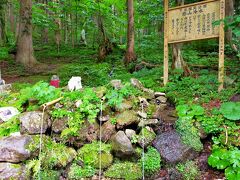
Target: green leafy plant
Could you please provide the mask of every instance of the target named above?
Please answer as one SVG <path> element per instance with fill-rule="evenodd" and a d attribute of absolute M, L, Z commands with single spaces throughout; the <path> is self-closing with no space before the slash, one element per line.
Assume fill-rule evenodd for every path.
<path fill-rule="evenodd" d="M 194 161 L 188 161 L 184 163 L 179 163 L 176 167 L 179 172 L 183 175 L 183 179 L 186 180 L 192 180 L 201 179 L 199 178 L 200 176 L 200 172 L 197 165 Z"/>
<path fill-rule="evenodd" d="M 83 178 L 88 178 L 92 177 L 95 173 L 96 171 L 93 167 L 89 166 L 87 166 L 81 167 L 75 163 L 73 163 L 70 168 L 68 175 L 68 178 L 72 180 L 75 180 Z"/>
<path fill-rule="evenodd" d="M 216 147 L 218 148 L 213 149 L 213 151 L 209 158 L 208 157 L 208 162 L 212 167 L 223 170 L 225 169 L 225 174 L 228 180 L 236 180 L 240 178 L 240 158 L 239 160 L 240 154 L 240 150 L 236 148 L 237 149 L 229 150 L 220 148 Z"/>
<path fill-rule="evenodd" d="M 159 171 L 161 166 L 161 158 L 159 153 L 155 148 L 151 147 L 150 146 L 147 150 L 147 151 L 144 156 L 144 158 L 142 157 L 140 161 L 142 167 L 144 163 L 144 169 L 146 173 L 147 176 L 150 176 Z"/>
<path fill-rule="evenodd" d="M 12 133 L 21 131 L 20 130 L 20 122 L 18 118 L 18 116 L 12 118 L 6 122 L 2 124 L 0 124 L 0 137 L 8 136 Z"/>
<path fill-rule="evenodd" d="M 240 120 L 240 102 L 225 102 L 227 103 L 223 103 L 221 106 L 220 111 L 223 115 L 226 118 L 230 120 Z"/>
<path fill-rule="evenodd" d="M 194 125 L 194 123 L 196 119 L 198 116 L 202 116 L 204 114 L 204 110 L 201 106 L 197 105 L 187 106 L 189 105 L 180 105 L 176 107 L 179 117 L 179 118 L 176 123 L 176 129 L 177 131 L 181 136 L 183 143 L 184 143 L 189 146 L 192 147 L 197 151 L 201 151 L 203 148 L 203 146 L 200 140 L 199 131 Z"/>

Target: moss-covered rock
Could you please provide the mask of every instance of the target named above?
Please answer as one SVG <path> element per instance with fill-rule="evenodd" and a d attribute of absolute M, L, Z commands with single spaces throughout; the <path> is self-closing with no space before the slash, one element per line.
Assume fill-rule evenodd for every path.
<path fill-rule="evenodd" d="M 155 139 L 156 135 L 152 129 L 153 128 L 151 128 L 147 126 L 148 127 L 143 128 L 140 133 L 138 137 L 138 144 L 142 147 L 149 147 L 147 146 L 151 145 L 152 141 Z"/>
<path fill-rule="evenodd" d="M 78 165 L 75 163 L 74 163 L 70 166 L 68 174 L 68 179 L 73 180 L 77 180 L 83 178 L 88 178 L 92 177 L 95 173 L 96 171 L 93 167 L 89 166 L 86 166 L 82 167 Z"/>
<path fill-rule="evenodd" d="M 84 145 L 81 149 L 78 150 L 77 159 L 78 160 L 82 161 L 84 164 L 85 165 L 90 166 L 95 168 L 99 168 L 100 162 L 101 159 L 101 167 L 104 169 L 108 167 L 112 164 L 113 160 L 113 157 L 111 153 L 111 145 L 103 143 L 101 145 L 101 155 L 100 152 L 100 143 L 98 142 L 93 142 L 92 144 L 88 144 Z"/>
<path fill-rule="evenodd" d="M 117 163 L 112 165 L 103 175 L 109 178 L 119 179 L 134 180 L 140 179 L 142 178 L 142 174 L 141 167 L 138 165 L 140 164 L 128 162 L 123 162 L 125 163 Z"/>
<path fill-rule="evenodd" d="M 29 178 L 26 173 L 26 169 L 24 165 L 20 164 L 14 164 L 3 162 L 1 163 L 0 164 L 0 179 L 24 179 L 28 180 Z"/>
<path fill-rule="evenodd" d="M 116 116 L 117 124 L 117 128 L 120 129 L 129 125 L 134 124 L 139 122 L 139 120 L 135 111 L 129 110 L 131 111 L 124 111 L 124 112 L 119 114 Z"/>
<path fill-rule="evenodd" d="M 77 154 L 75 150 L 73 148 L 69 148 L 62 144 L 53 142 L 48 143 L 46 146 L 43 150 L 42 161 L 43 167 L 52 168 L 62 168 L 66 167 L 69 163 L 73 161 Z"/>

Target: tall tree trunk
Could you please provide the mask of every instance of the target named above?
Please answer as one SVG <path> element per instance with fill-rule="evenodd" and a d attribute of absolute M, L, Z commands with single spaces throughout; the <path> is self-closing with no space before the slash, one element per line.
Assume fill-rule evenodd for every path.
<path fill-rule="evenodd" d="M 126 65 L 127 65 L 133 61 L 135 61 L 137 59 L 136 55 L 134 51 L 134 4 L 133 0 L 127 0 L 127 6 L 128 22 L 127 39 L 127 49 L 124 60 L 125 64 Z"/>
<path fill-rule="evenodd" d="M 13 0 L 9 3 L 9 13 L 10 27 L 12 33 L 15 34 L 15 25 L 14 10 L 14 4 Z"/>
<path fill-rule="evenodd" d="M 100 6 L 99 4 L 99 9 L 97 17 L 97 19 L 96 21 L 100 36 L 99 37 L 99 41 L 98 58 L 98 62 L 102 62 L 106 57 L 106 56 L 112 52 L 113 48 L 113 46 L 111 42 L 106 33 L 103 22 L 103 18 L 100 11 Z M 97 0 L 98 5 L 100 2 L 100 0 Z"/>
<path fill-rule="evenodd" d="M 36 58 L 35 60 L 34 54 L 32 38 L 32 1 L 30 0 L 20 0 L 20 12 L 19 29 L 17 43 L 17 50 L 16 61 L 21 63 L 25 66 L 32 66 L 37 63 Z"/>
<path fill-rule="evenodd" d="M 5 6 L 6 2 L 1 2 L 0 5 L 0 45 L 2 44 L 3 46 L 6 42 L 7 43 L 6 27 L 5 12 Z"/>
<path fill-rule="evenodd" d="M 176 44 L 173 44 L 172 47 L 172 69 L 182 69 L 184 71 L 184 75 L 187 76 L 189 76 L 191 72 L 187 64 L 184 60 L 182 56 L 181 50 L 182 48 L 182 44 L 180 43 Z M 176 2 L 177 6 L 184 5 L 184 0 L 176 0 Z"/>
<path fill-rule="evenodd" d="M 227 20 L 230 22 L 232 22 L 232 18 L 234 14 L 234 0 L 226 0 L 226 7 L 225 5 L 226 17 L 230 18 Z M 226 42 L 227 42 L 234 51 L 238 51 L 236 49 L 236 47 L 233 43 L 232 38 L 232 30 L 229 28 L 225 33 Z"/>

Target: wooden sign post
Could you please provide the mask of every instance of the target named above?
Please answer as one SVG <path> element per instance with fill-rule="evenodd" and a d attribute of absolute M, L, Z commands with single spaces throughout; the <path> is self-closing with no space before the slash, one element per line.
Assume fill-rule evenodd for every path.
<path fill-rule="evenodd" d="M 224 77 L 224 24 L 222 21 L 219 26 L 214 26 L 213 22 L 224 19 L 225 15 L 225 0 L 208 0 L 176 7 L 168 9 L 168 0 L 165 0 L 164 3 L 164 16 L 165 20 L 164 25 L 164 85 L 166 85 L 168 81 L 168 45 L 175 43 L 187 42 L 195 40 L 208 39 L 215 38 L 219 38 L 219 70 L 218 79 L 220 84 L 219 91 L 223 89 Z"/>

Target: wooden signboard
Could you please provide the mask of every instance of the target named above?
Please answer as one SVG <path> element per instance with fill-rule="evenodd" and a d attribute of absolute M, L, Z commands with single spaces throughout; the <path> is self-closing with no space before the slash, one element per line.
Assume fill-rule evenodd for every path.
<path fill-rule="evenodd" d="M 214 22 L 224 18 L 225 14 L 225 0 L 209 0 L 191 4 L 189 4 L 173 8 L 168 9 L 168 0 L 164 1 L 165 10 L 164 14 L 165 18 L 164 27 L 164 35 L 165 33 L 164 42 L 164 84 L 168 83 L 168 45 L 174 43 L 186 42 L 196 40 L 215 38 L 219 38 L 219 79 L 220 85 L 219 90 L 223 89 L 224 73 L 224 27 L 223 23 L 217 26 L 212 25 Z"/>

